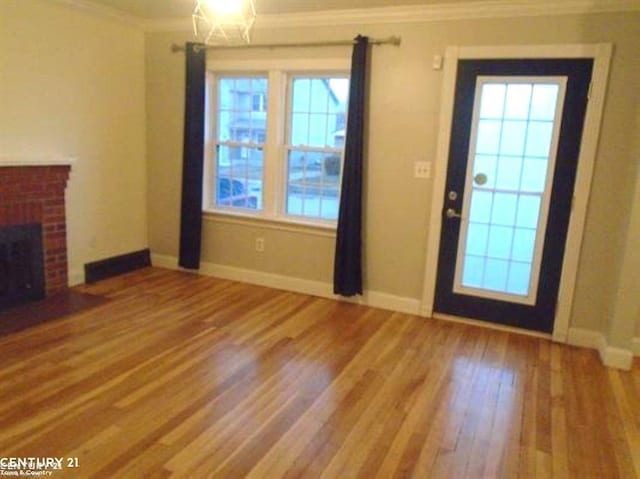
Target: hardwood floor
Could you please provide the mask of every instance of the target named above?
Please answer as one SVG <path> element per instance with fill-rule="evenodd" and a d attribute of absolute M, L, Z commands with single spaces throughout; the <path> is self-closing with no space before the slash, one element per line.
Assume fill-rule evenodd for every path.
<path fill-rule="evenodd" d="M 150 268 L 79 289 L 112 300 L 95 308 L 0 339 L 0 457 L 78 457 L 79 468 L 57 471 L 52 477 L 143 478 L 165 477 L 280 478 L 504 477 L 509 478 L 640 478 L 640 363 L 630 373 L 605 369 L 593 351 L 552 344 L 545 340 L 423 318 L 228 281 Z"/>
<path fill-rule="evenodd" d="M 0 311 L 0 336 L 12 334 L 45 322 L 63 317 L 87 310 L 98 305 L 103 304 L 110 301 L 106 298 L 79 292 L 74 289 L 67 289 L 43 300 L 29 303 L 18 306 L 5 310 Z"/>

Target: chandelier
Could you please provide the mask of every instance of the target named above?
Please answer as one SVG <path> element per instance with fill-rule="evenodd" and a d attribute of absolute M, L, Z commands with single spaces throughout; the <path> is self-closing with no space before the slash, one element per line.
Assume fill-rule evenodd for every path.
<path fill-rule="evenodd" d="M 227 44 L 250 43 L 250 33 L 256 17 L 254 0 L 197 0 L 192 17 L 194 33 L 197 39 L 206 44 Z"/>

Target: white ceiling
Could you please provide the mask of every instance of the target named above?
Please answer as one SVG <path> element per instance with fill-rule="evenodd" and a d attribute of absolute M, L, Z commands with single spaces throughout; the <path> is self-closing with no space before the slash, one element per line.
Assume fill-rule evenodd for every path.
<path fill-rule="evenodd" d="M 256 14 L 276 14 L 345 9 L 358 9 L 378 7 L 386 7 L 408 5 L 454 3 L 459 3 L 464 0 L 255 0 Z M 183 18 L 191 15 L 196 0 L 89 0 L 93 3 L 106 6 L 141 19 L 151 19 Z"/>

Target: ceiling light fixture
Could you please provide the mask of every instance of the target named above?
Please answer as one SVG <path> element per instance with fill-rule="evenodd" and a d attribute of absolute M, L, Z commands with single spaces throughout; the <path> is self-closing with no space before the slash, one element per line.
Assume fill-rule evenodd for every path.
<path fill-rule="evenodd" d="M 194 33 L 197 39 L 206 44 L 225 44 L 250 43 L 250 34 L 256 17 L 254 0 L 197 0 L 192 17 Z"/>

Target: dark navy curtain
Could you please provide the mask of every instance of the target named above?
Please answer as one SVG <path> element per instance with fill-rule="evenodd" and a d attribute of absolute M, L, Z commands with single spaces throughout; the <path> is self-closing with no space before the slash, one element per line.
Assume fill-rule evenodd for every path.
<path fill-rule="evenodd" d="M 347 124 L 347 134 L 345 144 L 343 172 L 334 264 L 334 293 L 345 296 L 352 296 L 362 293 L 362 197 L 364 133 L 368 37 L 358 36 L 353 49 Z"/>
<path fill-rule="evenodd" d="M 186 76 L 184 133 L 180 234 L 179 266 L 190 269 L 199 269 L 201 249 L 202 212 L 204 134 L 205 92 L 206 66 L 206 50 L 202 44 L 194 43 L 186 43 Z"/>

